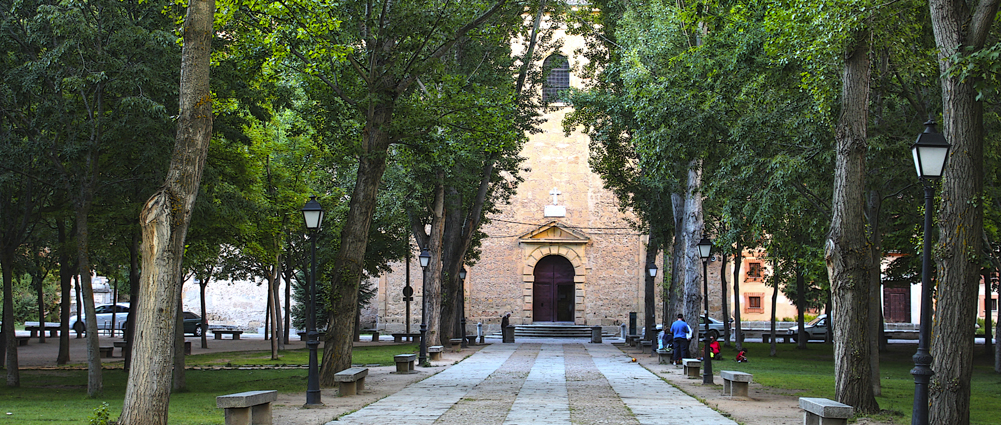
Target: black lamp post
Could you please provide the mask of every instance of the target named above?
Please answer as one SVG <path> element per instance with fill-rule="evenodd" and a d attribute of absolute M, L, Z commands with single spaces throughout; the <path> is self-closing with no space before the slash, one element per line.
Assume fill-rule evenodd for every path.
<path fill-rule="evenodd" d="M 314 195 L 301 210 L 306 226 L 310 233 L 311 247 L 311 270 L 309 278 L 310 290 L 310 303 L 307 321 L 307 344 L 309 351 L 309 365 L 305 408 L 322 406 L 319 384 L 317 350 L 319 344 L 316 326 L 316 290 L 315 286 L 316 264 L 316 235 L 322 223 L 324 211 Z"/>
<path fill-rule="evenodd" d="M 427 325 L 426 323 L 427 319 L 427 288 L 426 269 L 430 262 L 431 256 L 429 251 L 424 247 L 418 257 L 422 271 L 422 320 L 420 328 L 420 332 L 421 338 L 419 354 L 419 363 L 423 366 L 427 360 L 427 343 L 426 339 Z"/>
<path fill-rule="evenodd" d="M 655 282 L 654 282 L 658 269 L 652 260 L 646 266 L 645 299 L 646 321 L 646 326 L 648 339 L 651 343 L 651 354 L 656 354 L 658 346 L 656 343 L 655 308 L 655 298 L 654 294 Z"/>
<path fill-rule="evenodd" d="M 951 145 L 946 141 L 943 135 L 935 131 L 935 122 L 930 120 L 925 123 L 927 129 L 920 134 L 911 148 L 917 172 L 923 183 L 925 201 L 922 264 L 922 281 L 919 343 L 917 351 L 913 358 L 915 366 L 911 371 L 915 382 L 915 389 L 912 416 L 912 425 L 928 425 L 928 386 L 933 372 L 931 366 L 933 359 L 929 351 L 932 314 L 931 285 L 931 236 L 933 200 L 934 190 L 932 182 L 942 176 Z"/>
<path fill-rule="evenodd" d="M 460 326 L 461 332 L 460 336 L 461 340 L 460 344 L 461 348 L 467 348 L 466 331 L 465 302 L 464 280 L 466 279 L 467 272 L 464 266 L 462 266 L 459 272 L 460 284 L 460 297 L 461 301 L 460 306 Z"/>
<path fill-rule="evenodd" d="M 705 319 L 704 348 L 704 354 L 703 359 L 704 365 L 703 384 L 713 384 L 713 379 L 711 355 L 709 344 L 709 323 L 708 308 L 709 310 L 708 299 L 707 266 L 712 247 L 712 241 L 707 238 L 703 237 L 698 244 L 699 254 L 703 262 L 704 297 Z"/>

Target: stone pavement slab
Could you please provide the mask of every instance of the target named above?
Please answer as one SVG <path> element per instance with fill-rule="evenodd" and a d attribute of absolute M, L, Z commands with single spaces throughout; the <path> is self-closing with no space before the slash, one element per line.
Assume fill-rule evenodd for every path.
<path fill-rule="evenodd" d="M 493 344 L 441 372 L 328 424 L 473 424 L 521 425 L 550 424 L 669 424 L 737 425 L 736 423 L 675 388 L 641 366 L 611 344 L 588 344 L 578 340 L 532 339 L 512 344 Z"/>

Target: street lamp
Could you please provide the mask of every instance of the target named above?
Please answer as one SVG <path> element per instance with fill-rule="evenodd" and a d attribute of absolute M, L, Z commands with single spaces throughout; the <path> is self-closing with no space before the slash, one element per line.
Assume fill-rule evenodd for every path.
<path fill-rule="evenodd" d="M 311 270 L 309 278 L 310 290 L 310 300 L 309 313 L 307 319 L 307 344 L 309 351 L 309 365 L 305 408 L 322 406 L 319 384 L 317 350 L 319 344 L 316 326 L 316 290 L 315 286 L 316 266 L 316 235 L 320 228 L 324 215 L 324 211 L 314 195 L 301 210 L 306 227 L 310 231 L 311 249 Z"/>
<path fill-rule="evenodd" d="M 465 302 L 464 280 L 465 280 L 467 273 L 466 269 L 463 265 L 458 273 L 460 280 L 460 297 L 461 301 L 460 308 L 460 324 L 461 332 L 460 336 L 461 340 L 460 344 L 461 348 L 467 348 L 466 331 Z"/>
<path fill-rule="evenodd" d="M 651 261 L 646 264 L 645 301 L 647 338 L 651 343 L 651 354 L 656 354 L 658 346 L 656 343 L 655 311 L 655 285 L 654 280 L 658 270 L 653 261 Z"/>
<path fill-rule="evenodd" d="M 430 263 L 431 255 L 427 248 L 422 248 L 421 252 L 418 257 L 420 265 L 422 269 L 422 320 L 420 328 L 421 339 L 419 355 L 419 362 L 422 366 L 427 362 L 427 343 L 426 339 L 427 325 L 427 282 L 426 269 Z"/>
<path fill-rule="evenodd" d="M 710 322 L 708 314 L 709 307 L 708 300 L 707 265 L 711 253 L 712 245 L 712 241 L 707 238 L 703 237 L 698 244 L 699 254 L 703 262 L 704 299 L 705 317 L 704 352 L 703 361 L 705 365 L 703 377 L 703 384 L 713 384 L 713 380 L 711 356 L 709 345 L 709 324 Z"/>
<path fill-rule="evenodd" d="M 915 366 L 911 371 L 915 382 L 915 389 L 912 416 L 912 425 L 923 425 L 928 423 L 928 386 L 933 372 L 931 366 L 933 359 L 929 351 L 932 314 L 931 307 L 931 236 L 933 200 L 934 190 L 932 181 L 941 177 L 947 161 L 950 145 L 941 133 L 936 132 L 934 120 L 925 122 L 926 130 L 920 134 L 911 149 L 917 172 L 922 181 L 925 201 L 922 264 L 922 281 L 919 343 L 917 351 L 913 358 Z"/>

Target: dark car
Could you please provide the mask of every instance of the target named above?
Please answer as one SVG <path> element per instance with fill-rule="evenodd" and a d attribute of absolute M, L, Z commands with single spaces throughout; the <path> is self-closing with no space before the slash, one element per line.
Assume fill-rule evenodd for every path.
<path fill-rule="evenodd" d="M 192 334 L 197 337 L 203 336 L 203 327 L 201 326 L 202 318 L 193 312 L 184 311 L 183 314 L 183 332 L 186 334 Z"/>

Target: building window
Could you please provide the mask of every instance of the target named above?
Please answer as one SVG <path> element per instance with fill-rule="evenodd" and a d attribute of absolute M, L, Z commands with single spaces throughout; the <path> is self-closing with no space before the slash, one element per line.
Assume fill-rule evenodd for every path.
<path fill-rule="evenodd" d="M 996 298 L 992 298 L 990 301 L 991 308 L 989 309 L 992 311 L 997 311 L 998 309 L 998 301 Z"/>
<path fill-rule="evenodd" d="M 761 281 L 763 273 L 762 266 L 762 262 L 747 262 L 746 279 L 749 281 Z"/>
<path fill-rule="evenodd" d="M 744 295 L 744 296 L 745 313 L 763 313 L 764 311 L 762 300 L 764 293 L 748 293 Z"/>
<path fill-rule="evenodd" d="M 569 75 L 569 64 L 566 57 L 559 55 L 551 55 L 544 61 L 543 68 L 546 73 L 546 81 L 543 88 L 543 101 L 549 103 L 568 103 Z"/>

